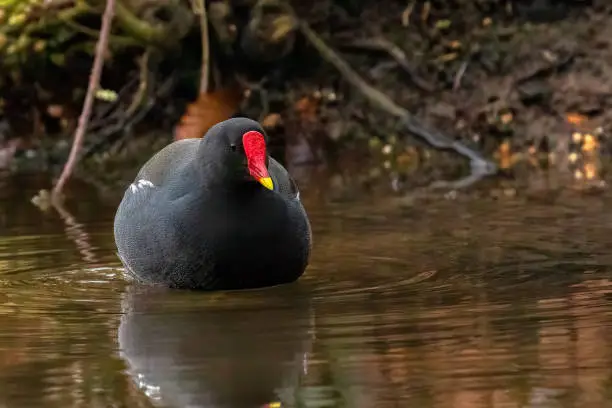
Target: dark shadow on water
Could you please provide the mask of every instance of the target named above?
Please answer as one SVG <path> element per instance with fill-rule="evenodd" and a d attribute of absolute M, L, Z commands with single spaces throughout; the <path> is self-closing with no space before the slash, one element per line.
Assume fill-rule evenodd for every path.
<path fill-rule="evenodd" d="M 268 289 L 250 298 L 248 293 L 242 293 L 238 298 L 227 294 L 211 295 L 132 286 L 124 295 L 122 301 L 123 314 L 118 332 L 118 341 L 121 354 L 129 366 L 130 375 L 139 388 L 153 400 L 174 407 L 256 407 L 279 402 L 284 406 L 294 406 L 297 392 L 308 370 L 308 355 L 311 350 L 314 333 L 312 307 L 309 295 L 296 284 L 289 287 Z"/>

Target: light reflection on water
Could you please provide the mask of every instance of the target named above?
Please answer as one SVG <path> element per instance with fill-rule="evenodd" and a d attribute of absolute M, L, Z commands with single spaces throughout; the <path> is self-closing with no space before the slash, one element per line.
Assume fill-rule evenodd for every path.
<path fill-rule="evenodd" d="M 569 407 L 601 407 L 612 405 L 612 301 L 610 234 L 612 218 L 608 211 L 612 196 L 587 197 L 571 193 L 553 203 L 532 202 L 520 198 L 443 200 L 438 198 L 406 210 L 373 202 L 320 205 L 308 201 L 315 237 L 314 257 L 307 275 L 296 284 L 262 290 L 210 294 L 156 290 L 126 284 L 120 277 L 121 268 L 114 254 L 111 223 L 114 205 L 92 200 L 79 204 L 73 215 L 79 227 L 74 235 L 57 216 L 43 214 L 28 203 L 24 192 L 4 196 L 0 202 L 0 328 L 0 406 L 175 406 L 259 407 L 263 406 L 348 407 Z"/>

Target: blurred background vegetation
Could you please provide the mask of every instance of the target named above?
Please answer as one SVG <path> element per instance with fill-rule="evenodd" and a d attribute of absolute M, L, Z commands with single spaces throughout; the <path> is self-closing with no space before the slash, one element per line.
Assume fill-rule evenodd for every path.
<path fill-rule="evenodd" d="M 311 2 L 271 0 L 116 0 L 115 13 L 101 81 L 82 154 L 86 175 L 103 174 L 104 182 L 117 179 L 120 167 L 132 167 L 174 138 L 200 137 L 210 125 L 239 113 L 261 120 L 288 161 L 296 163 L 326 161 L 359 147 L 381 164 L 366 175 L 369 180 L 382 172 L 395 172 L 398 180 L 419 166 L 431 174 L 448 164 L 453 172 L 466 167 L 461 161 L 437 155 L 414 141 L 396 117 L 372 103 L 314 44 L 302 28 L 306 25 L 369 84 L 424 123 L 452 139 L 460 140 L 495 161 L 504 173 L 524 166 L 563 166 L 571 177 L 598 179 L 602 164 L 587 165 L 582 156 L 607 145 L 609 68 L 604 62 L 609 49 L 610 4 L 601 0 L 402 0 L 383 2 L 372 0 L 318 0 Z M 0 0 L 0 168 L 10 171 L 57 170 L 65 161 L 86 90 L 105 3 L 101 0 Z M 208 53 L 210 63 L 206 93 L 200 90 L 202 63 Z M 211 41 L 203 47 L 202 36 L 203 8 Z"/>

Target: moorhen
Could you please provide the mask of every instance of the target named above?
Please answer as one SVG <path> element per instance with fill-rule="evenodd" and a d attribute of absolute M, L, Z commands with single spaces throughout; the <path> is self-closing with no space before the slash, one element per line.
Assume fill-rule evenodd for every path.
<path fill-rule="evenodd" d="M 268 155 L 266 150 L 267 136 L 259 123 L 247 118 L 233 118 L 215 125 L 200 139 L 185 139 L 170 144 L 154 155 L 140 170 L 135 180 L 126 191 L 114 218 L 114 234 L 119 256 L 129 277 L 141 282 L 176 288 L 213 290 L 254 288 L 292 282 L 302 275 L 308 263 L 311 247 L 311 232 L 309 220 L 300 200 L 298 188 L 284 167 Z"/>

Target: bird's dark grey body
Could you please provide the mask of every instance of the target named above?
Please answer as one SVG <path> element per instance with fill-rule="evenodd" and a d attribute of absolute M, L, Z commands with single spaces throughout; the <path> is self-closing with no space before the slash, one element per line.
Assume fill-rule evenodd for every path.
<path fill-rule="evenodd" d="M 274 190 L 269 190 L 256 182 L 222 183 L 207 176 L 215 173 L 214 155 L 201 158 L 202 139 L 189 139 L 172 143 L 160 151 L 143 166 L 132 185 L 127 189 L 115 216 L 114 231 L 119 256 L 130 275 L 139 281 L 180 288 L 215 289 L 234 289 L 258 287 L 291 282 L 300 277 L 306 268 L 310 254 L 311 236 L 310 226 L 295 184 L 285 169 L 273 159 L 269 158 L 268 170 L 274 183 Z M 212 163 L 201 163 L 209 159 Z"/>

